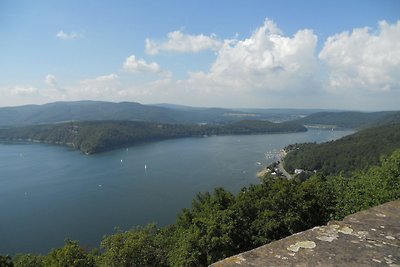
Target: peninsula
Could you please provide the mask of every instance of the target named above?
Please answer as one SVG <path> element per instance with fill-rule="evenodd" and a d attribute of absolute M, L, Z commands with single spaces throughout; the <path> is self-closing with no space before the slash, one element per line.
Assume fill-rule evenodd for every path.
<path fill-rule="evenodd" d="M 129 146 L 139 143 L 183 137 L 194 137 L 218 135 L 238 135 L 294 132 L 303 132 L 308 130 L 304 126 L 297 123 L 290 122 L 274 123 L 268 121 L 250 120 L 245 120 L 241 121 L 222 125 L 182 124 L 172 124 L 138 121 L 103 121 L 69 122 L 19 127 L 11 127 L 0 129 L 0 141 L 5 142 L 35 142 L 69 146 L 80 151 L 85 154 L 92 154 Z"/>

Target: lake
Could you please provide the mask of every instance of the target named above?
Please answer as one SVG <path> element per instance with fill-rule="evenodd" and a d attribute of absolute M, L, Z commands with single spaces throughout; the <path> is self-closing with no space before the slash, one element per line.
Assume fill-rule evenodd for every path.
<path fill-rule="evenodd" d="M 242 187 L 259 182 L 255 175 L 261 167 L 272 163 L 277 152 L 288 144 L 303 142 L 321 142 L 339 138 L 354 132 L 350 130 L 334 131 L 311 129 L 300 133 L 238 136 L 219 136 L 204 138 L 183 138 L 143 144 L 100 154 L 87 156 L 64 147 L 36 144 L 0 144 L 0 254 L 13 254 L 19 252 L 47 253 L 51 248 L 62 246 L 65 238 L 79 240 L 81 245 L 91 248 L 98 246 L 103 235 L 113 233 L 116 227 L 125 230 L 135 226 L 155 222 L 162 226 L 174 223 L 176 216 L 182 208 L 189 207 L 197 192 L 211 191 L 216 187 L 223 187 L 232 192 L 238 192 Z"/>

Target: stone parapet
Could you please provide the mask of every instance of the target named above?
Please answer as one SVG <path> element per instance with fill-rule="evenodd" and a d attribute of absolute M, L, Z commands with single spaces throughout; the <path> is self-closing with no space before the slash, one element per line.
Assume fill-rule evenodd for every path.
<path fill-rule="evenodd" d="M 400 199 L 356 213 L 345 217 L 343 221 L 333 221 L 324 226 L 318 226 L 313 228 L 270 243 L 260 247 L 225 259 L 210 265 L 214 267 L 241 266 L 343 266 L 383 266 L 400 267 Z"/>

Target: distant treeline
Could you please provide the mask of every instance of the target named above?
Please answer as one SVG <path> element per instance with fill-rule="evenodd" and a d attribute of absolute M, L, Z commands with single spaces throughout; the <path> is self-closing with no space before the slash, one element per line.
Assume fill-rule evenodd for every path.
<path fill-rule="evenodd" d="M 13 127 L 0 129 L 0 141 L 21 141 L 40 142 L 52 144 L 68 145 L 87 154 L 97 153 L 117 148 L 124 147 L 138 143 L 182 137 L 218 135 L 243 134 L 278 133 L 287 132 L 298 132 L 308 130 L 303 126 L 293 122 L 275 123 L 267 121 L 245 120 L 229 124 L 221 125 L 172 124 L 130 121 L 106 121 L 74 122 L 18 127 Z"/>
<path fill-rule="evenodd" d="M 362 130 L 356 133 L 337 140 L 320 144 L 312 143 L 298 144 L 290 145 L 284 149 L 291 151 L 286 156 L 284 160 L 284 166 L 287 171 L 293 173 L 295 169 L 302 169 L 311 171 L 316 170 L 325 174 L 338 174 L 342 172 L 349 173 L 355 170 L 364 169 L 379 162 L 381 157 L 389 154 L 400 147 L 400 124 L 398 123 Z"/>
<path fill-rule="evenodd" d="M 387 124 L 392 123 L 400 123 L 400 112 L 398 111 L 365 112 L 349 111 L 344 112 L 320 112 L 312 114 L 300 119 L 292 121 L 305 125 L 320 125 L 343 128 L 354 129 L 373 127 Z"/>

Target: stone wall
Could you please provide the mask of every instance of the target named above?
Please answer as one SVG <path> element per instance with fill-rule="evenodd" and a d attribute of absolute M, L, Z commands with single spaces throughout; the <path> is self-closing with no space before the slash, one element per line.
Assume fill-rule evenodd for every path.
<path fill-rule="evenodd" d="M 319 226 L 260 247 L 228 258 L 210 265 L 214 267 L 239 266 L 383 266 L 400 267 L 400 199 L 350 215 L 345 217 L 343 221 L 333 221 L 324 226 Z"/>

